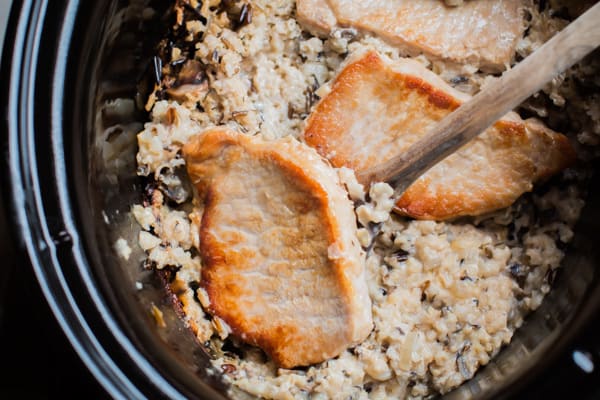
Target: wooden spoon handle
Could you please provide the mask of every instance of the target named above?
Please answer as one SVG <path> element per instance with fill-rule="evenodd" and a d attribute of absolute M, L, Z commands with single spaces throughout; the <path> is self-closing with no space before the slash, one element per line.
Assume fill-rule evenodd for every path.
<path fill-rule="evenodd" d="M 395 188 L 395 197 L 399 197 L 417 178 L 437 163 L 477 136 L 501 117 L 524 101 L 528 97 L 542 88 L 546 83 L 581 59 L 600 45 L 600 3 L 597 3 L 536 51 L 492 83 L 441 121 L 422 139 L 413 145 L 405 152 L 376 167 L 369 169 L 358 176 L 360 181 L 366 183 L 378 181 L 386 181 Z"/>

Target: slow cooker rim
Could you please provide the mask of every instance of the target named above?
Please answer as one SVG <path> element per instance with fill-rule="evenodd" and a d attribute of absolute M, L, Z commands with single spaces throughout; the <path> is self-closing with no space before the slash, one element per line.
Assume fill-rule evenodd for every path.
<path fill-rule="evenodd" d="M 90 327 L 90 315 L 82 312 L 64 275 L 58 253 L 67 248 L 96 307 L 95 323 L 101 322 L 121 346 L 121 350 L 131 358 L 138 371 L 146 380 L 146 384 L 161 392 L 165 398 L 184 398 L 181 394 L 145 359 L 123 332 L 94 288 L 88 269 L 79 267 L 88 265 L 76 231 L 66 186 L 66 172 L 61 154 L 62 136 L 62 84 L 65 80 L 66 66 L 79 1 L 67 1 L 64 5 L 64 15 L 55 38 L 56 54 L 53 64 L 49 130 L 52 137 L 52 150 L 48 153 L 53 162 L 60 213 L 62 229 L 51 226 L 46 218 L 36 162 L 34 117 L 37 103 L 34 94 L 37 83 L 38 69 L 46 67 L 38 63 L 41 42 L 51 42 L 50 37 L 41 37 L 47 17 L 48 1 L 16 1 L 12 5 L 5 40 L 2 62 L 2 76 L 10 77 L 1 84 L 5 115 L 4 122 L 5 177 L 12 191 L 3 191 L 10 219 L 16 223 L 11 227 L 20 247 L 26 252 L 40 288 L 56 320 L 80 359 L 112 398 L 146 398 L 130 377 L 131 371 L 124 372 L 115 362 L 103 346 L 102 339 Z"/>

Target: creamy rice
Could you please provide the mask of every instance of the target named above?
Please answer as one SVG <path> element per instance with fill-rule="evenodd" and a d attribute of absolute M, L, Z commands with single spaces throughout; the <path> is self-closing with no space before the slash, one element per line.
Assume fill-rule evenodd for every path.
<path fill-rule="evenodd" d="M 553 182 L 561 182 L 522 196 L 512 207 L 484 216 L 447 222 L 417 221 L 392 215 L 392 188 L 382 183 L 372 185 L 367 196 L 351 170 L 342 167 L 338 172 L 352 199 L 359 205 L 356 210 L 361 243 L 366 246 L 371 240 L 368 227 L 382 222 L 382 232 L 367 260 L 368 287 L 373 305 L 374 330 L 363 343 L 328 361 L 310 367 L 288 370 L 279 368 L 260 351 L 228 337 L 230 330 L 224 322 L 203 312 L 209 300 L 198 284 L 202 265 L 198 253 L 199 211 L 190 204 L 192 194 L 183 174 L 184 162 L 179 153 L 182 145 L 207 126 L 228 125 L 250 135 L 260 134 L 269 139 L 290 135 L 299 137 L 312 105 L 329 90 L 327 84 L 350 55 L 373 47 L 394 60 L 404 55 L 376 38 L 349 30 L 337 30 L 325 41 L 305 33 L 294 19 L 294 0 L 251 1 L 251 22 L 235 29 L 232 19 L 244 12 L 239 4 L 229 14 L 221 10 L 219 0 L 204 2 L 196 19 L 180 19 L 180 29 L 185 29 L 194 53 L 174 46 L 166 63 L 178 62 L 186 57 L 201 62 L 188 67 L 202 66 L 203 79 L 153 92 L 146 106 L 153 117 L 138 136 L 138 175 L 148 176 L 157 189 L 148 194 L 147 202 L 132 206 L 132 213 L 142 228 L 138 245 L 148 253 L 148 265 L 157 269 L 176 267 L 176 279 L 188 325 L 194 330 L 200 343 L 216 355 L 212 363 L 226 381 L 255 396 L 278 399 L 299 398 L 420 398 L 447 392 L 469 379 L 508 342 L 527 314 L 539 306 L 563 257 L 562 247 L 573 237 L 573 227 L 583 206 L 580 171 L 570 169 Z M 578 148 L 581 158 L 595 157 L 596 150 L 588 145 L 600 144 L 600 117 L 597 93 L 582 102 L 575 89 L 577 77 L 598 75 L 590 63 L 572 68 L 545 88 L 545 95 L 532 98 L 523 105 L 522 111 L 553 121 L 552 111 L 562 110 L 564 115 L 583 115 L 571 133 L 583 144 Z M 423 56 L 416 58 L 458 89 L 472 94 L 490 78 L 471 67 L 431 61 Z M 524 57 L 567 23 L 547 10 L 531 9 L 530 29 L 517 50 Z M 459 7 L 462 1 L 446 1 Z"/>

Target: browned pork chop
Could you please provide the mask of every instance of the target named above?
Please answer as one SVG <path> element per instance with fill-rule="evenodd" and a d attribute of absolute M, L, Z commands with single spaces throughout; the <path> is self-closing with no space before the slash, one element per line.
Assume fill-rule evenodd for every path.
<path fill-rule="evenodd" d="M 326 0 L 296 0 L 296 14 L 298 22 L 308 31 L 318 36 L 327 37 L 336 26 L 337 20 L 335 15 Z"/>
<path fill-rule="evenodd" d="M 438 58 L 476 65 L 486 70 L 496 71 L 505 69 L 512 61 L 517 43 L 525 30 L 524 9 L 529 0 L 486 0 L 468 1 L 458 7 L 448 7 L 440 0 L 371 0 L 367 1 L 349 0 L 297 0 L 297 19 L 308 30 L 320 36 L 327 36 L 335 27 L 351 27 L 376 34 L 389 43 L 399 47 L 411 55 L 422 53 Z"/>
<path fill-rule="evenodd" d="M 450 87 L 443 80 L 416 61 L 405 59 L 393 63 L 383 60 L 376 52 L 368 52 L 348 64 L 332 82 L 331 91 L 318 104 L 308 119 L 304 134 L 306 143 L 314 147 L 336 167 L 347 166 L 360 173 L 381 163 L 404 151 L 428 132 L 436 123 L 471 97 Z M 516 113 L 509 113 L 485 132 L 457 152 L 438 164 L 419 179 L 403 194 L 397 203 L 396 211 L 416 218 L 441 220 L 466 215 L 477 215 L 508 206 L 522 194 L 532 189 L 532 183 L 559 171 L 575 160 L 575 154 L 566 137 L 547 128 L 539 121 L 531 119 L 523 121 Z"/>
<path fill-rule="evenodd" d="M 203 267 L 201 285 L 206 291 L 210 300 L 209 312 L 225 321 L 237 337 L 266 351 L 280 366 L 288 368 L 316 363 L 335 356 L 348 347 L 364 340 L 372 328 L 371 305 L 365 278 L 364 254 L 358 245 L 353 207 L 334 170 L 312 149 L 292 138 L 269 141 L 234 132 L 224 128 L 214 128 L 194 137 L 183 149 L 189 174 L 198 191 L 200 203 L 204 206 L 200 231 L 200 249 Z"/>

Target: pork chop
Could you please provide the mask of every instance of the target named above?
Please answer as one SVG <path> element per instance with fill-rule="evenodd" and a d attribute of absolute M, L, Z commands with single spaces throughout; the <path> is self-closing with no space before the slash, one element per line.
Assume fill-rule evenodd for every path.
<path fill-rule="evenodd" d="M 445 59 L 460 63 L 468 63 L 489 71 L 502 71 L 512 62 L 517 43 L 525 30 L 524 9 L 529 0 L 486 0 L 468 1 L 458 7 L 449 7 L 440 0 L 372 0 L 368 1 L 348 0 L 296 0 L 298 20 L 306 29 L 319 36 L 327 36 L 335 27 L 350 27 L 374 34 L 389 43 L 398 47 L 409 55 L 424 53 L 435 58 Z"/>
<path fill-rule="evenodd" d="M 329 5 L 327 1 L 321 0 L 296 0 L 296 17 L 298 22 L 308 31 L 317 36 L 323 37 L 327 37 L 336 26 L 337 24 L 337 20 L 335 15 Z"/>
<path fill-rule="evenodd" d="M 304 134 L 305 141 L 337 167 L 346 166 L 354 169 L 357 175 L 401 153 L 422 137 L 440 120 L 471 97 L 454 89 L 435 74 L 414 60 L 404 59 L 394 62 L 384 60 L 375 52 L 368 52 L 348 64 L 332 82 L 330 91 L 317 105 L 308 119 Z M 566 137 L 545 127 L 541 122 L 533 119 L 523 120 L 512 111 L 471 142 L 424 174 L 398 199 L 396 211 L 415 218 L 442 220 L 465 215 L 477 215 L 508 206 L 522 194 L 532 189 L 532 184 L 561 170 L 574 161 L 575 154 Z"/>
<path fill-rule="evenodd" d="M 278 365 L 288 368 L 321 362 L 364 340 L 372 328 L 371 304 L 366 285 L 364 255 L 356 238 L 356 225 L 353 207 L 334 170 L 314 150 L 292 138 L 269 141 L 235 132 L 225 128 L 214 128 L 194 137 L 183 149 L 189 175 L 198 191 L 198 199 L 204 208 L 200 225 L 200 251 L 202 260 L 201 285 L 206 291 L 210 300 L 209 313 L 219 317 L 229 325 L 234 335 L 246 342 L 260 347 L 273 358 Z"/>

